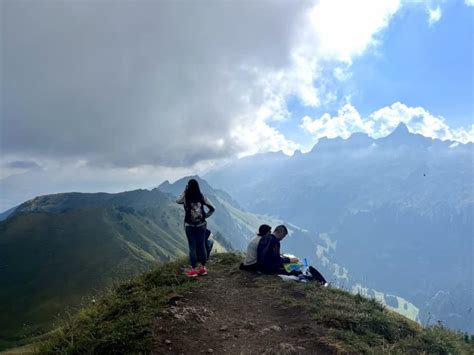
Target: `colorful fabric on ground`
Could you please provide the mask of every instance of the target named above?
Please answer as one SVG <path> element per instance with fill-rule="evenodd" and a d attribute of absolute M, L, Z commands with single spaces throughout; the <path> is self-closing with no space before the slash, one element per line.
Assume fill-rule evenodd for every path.
<path fill-rule="evenodd" d="M 293 271 L 301 271 L 301 269 L 303 265 L 301 262 L 296 262 L 298 263 L 287 263 L 283 264 L 284 269 L 289 273 Z"/>

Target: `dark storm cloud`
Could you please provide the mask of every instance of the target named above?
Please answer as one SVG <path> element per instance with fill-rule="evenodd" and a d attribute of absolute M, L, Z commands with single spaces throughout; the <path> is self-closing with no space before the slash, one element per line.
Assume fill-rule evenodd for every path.
<path fill-rule="evenodd" d="M 8 163 L 7 162 L 6 166 L 10 168 L 21 169 L 31 169 L 40 168 L 40 165 L 33 161 L 12 161 Z"/>
<path fill-rule="evenodd" d="M 98 1 L 2 1 L 2 105 L 1 115 L 2 127 L 1 148 L 3 153 L 62 159 L 83 158 L 94 164 L 109 164 L 123 166 L 146 164 L 176 166 L 192 164 L 198 161 L 231 156 L 245 148 L 236 143 L 230 132 L 237 121 L 249 116 L 252 107 L 261 104 L 263 88 L 257 83 L 259 68 L 276 69 L 288 67 L 291 43 L 299 17 L 309 4 L 304 2 L 282 1 L 270 2 L 196 1 L 136 1 L 120 2 Z"/>

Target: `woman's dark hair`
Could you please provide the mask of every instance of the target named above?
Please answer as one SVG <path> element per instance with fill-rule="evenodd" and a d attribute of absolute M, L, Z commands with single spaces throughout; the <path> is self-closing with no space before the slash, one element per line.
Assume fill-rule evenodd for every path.
<path fill-rule="evenodd" d="M 185 194 L 185 203 L 188 205 L 193 202 L 199 202 L 203 200 L 203 196 L 200 190 L 198 182 L 194 179 L 190 179 L 186 187 Z"/>
<path fill-rule="evenodd" d="M 264 224 L 262 224 L 259 228 L 258 235 L 260 236 L 264 236 L 270 233 L 272 228 L 271 227 L 271 226 Z"/>

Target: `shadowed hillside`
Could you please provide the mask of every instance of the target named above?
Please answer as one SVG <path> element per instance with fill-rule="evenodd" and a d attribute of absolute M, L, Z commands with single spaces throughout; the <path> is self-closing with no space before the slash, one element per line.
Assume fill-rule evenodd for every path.
<path fill-rule="evenodd" d="M 124 207 L 88 207 L 59 213 L 45 212 L 32 212 L 16 215 L 0 223 L 0 312 L 2 316 L 0 322 L 0 337 L 6 340 L 20 340 L 23 335 L 32 334 L 45 329 L 54 321 L 56 316 L 63 313 L 67 308 L 82 303 L 88 303 L 97 291 L 116 282 L 124 280 L 145 270 L 158 261 L 165 261 L 187 253 L 187 241 L 179 228 L 180 222 L 165 208 L 155 208 L 139 211 Z"/>

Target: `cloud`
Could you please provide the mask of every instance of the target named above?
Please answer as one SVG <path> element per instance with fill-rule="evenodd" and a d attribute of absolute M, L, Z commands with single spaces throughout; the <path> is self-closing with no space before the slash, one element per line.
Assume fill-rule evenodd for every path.
<path fill-rule="evenodd" d="M 331 117 L 328 113 L 323 114 L 319 119 L 312 120 L 310 116 L 304 116 L 301 122 L 301 127 L 318 139 L 322 137 L 334 138 L 337 137 L 348 138 L 352 133 L 365 131 L 365 124 L 357 110 L 351 104 L 347 104 L 338 111 L 338 116 Z"/>
<path fill-rule="evenodd" d="M 209 161 L 197 163 L 195 167 L 173 167 L 145 165 L 132 167 L 109 167 L 105 169 L 98 166 L 92 166 L 81 160 L 65 162 L 47 159 L 42 162 L 41 169 L 8 169 L 8 176 L 1 176 L 6 169 L 7 163 L 0 161 L 0 213 L 36 196 L 53 193 L 77 191 L 86 192 L 107 192 L 112 193 L 143 188 L 154 188 L 166 179 L 174 181 L 182 177 L 197 173 L 203 175 L 214 163 Z"/>
<path fill-rule="evenodd" d="M 261 152 L 274 151 L 282 151 L 286 154 L 292 154 L 295 150 L 300 148 L 300 145 L 294 142 L 285 139 L 283 135 L 275 129 L 269 126 L 264 124 L 260 121 L 255 121 L 253 125 L 250 127 L 243 128 L 239 127 L 232 131 L 232 135 L 236 142 L 244 146 L 255 147 L 254 150 L 249 149 L 243 152 L 239 156 L 239 158 L 244 156 L 251 155 Z M 244 128 L 246 132 L 241 132 Z M 254 132 L 252 134 L 248 132 Z"/>
<path fill-rule="evenodd" d="M 199 161 L 234 156 L 249 148 L 234 140 L 233 132 L 237 129 L 253 135 L 252 126 L 257 119 L 262 126 L 270 116 L 284 112 L 284 96 L 293 89 L 286 90 L 277 74 L 292 71 L 293 63 L 290 56 L 294 43 L 294 32 L 311 3 L 283 1 L 272 5 L 271 12 L 264 3 L 211 2 L 208 6 L 195 2 L 23 2 L 3 1 L 3 62 L 2 153 L 36 158 L 83 159 L 92 164 L 128 167 L 146 164 L 172 166 L 191 165 Z M 280 135 L 282 147 L 289 143 Z"/>
<path fill-rule="evenodd" d="M 398 125 L 401 122 L 405 123 L 412 133 L 416 133 L 428 137 L 444 140 L 449 140 L 456 141 L 461 143 L 474 142 L 474 125 L 467 129 L 463 128 L 450 128 L 446 123 L 443 117 L 433 115 L 422 107 L 409 107 L 399 102 L 397 102 L 389 106 L 382 108 L 372 113 L 366 118 L 361 117 L 359 113 L 351 104 L 347 104 L 340 109 L 337 115 L 332 117 L 327 112 L 318 119 L 313 119 L 308 116 L 303 117 L 301 121 L 301 127 L 312 135 L 317 139 L 324 137 L 333 138 L 337 137 L 348 138 L 352 133 L 359 132 L 363 132 L 374 138 L 378 138 L 386 136 L 392 132 Z"/>
<path fill-rule="evenodd" d="M 349 70 L 349 67 L 337 67 L 333 70 L 333 74 L 336 79 L 340 81 L 344 81 L 348 80 L 351 76 L 351 74 Z"/>
<path fill-rule="evenodd" d="M 391 18 L 399 9 L 401 5 L 399 0 L 388 0 L 384 1 L 376 0 L 353 1 L 341 0 L 327 0 L 318 2 L 320 3 L 312 9 L 311 16 L 314 27 L 321 44 L 318 52 L 327 58 L 336 59 L 344 62 L 351 63 L 354 56 L 359 56 L 370 46 L 376 45 L 378 42 L 377 36 L 383 29 L 387 27 Z"/>
<path fill-rule="evenodd" d="M 474 0 L 465 0 L 464 3 L 466 6 L 472 6 L 470 7 L 474 6 Z"/>
<path fill-rule="evenodd" d="M 350 67 L 354 58 L 360 56 L 369 49 L 376 49 L 382 38 L 383 30 L 387 28 L 391 19 L 401 6 L 399 0 L 366 0 L 362 1 L 332 0 L 321 0 L 307 12 L 307 16 L 303 18 L 294 47 L 291 53 L 293 65 L 285 80 L 290 83 L 286 97 L 296 96 L 302 105 L 308 107 L 317 107 L 334 102 L 338 97 L 337 88 L 341 81 L 347 80 L 351 76 Z"/>
<path fill-rule="evenodd" d="M 26 161 L 17 160 L 9 162 L 6 165 L 11 168 L 26 169 L 40 168 L 40 167 L 36 162 L 32 161 Z"/>
<path fill-rule="evenodd" d="M 438 5 L 435 9 L 427 8 L 429 19 L 428 21 L 430 26 L 439 21 L 442 15 L 441 9 Z"/>
<path fill-rule="evenodd" d="M 349 62 L 377 42 L 377 36 L 400 6 L 398 1 L 334 1 L 281 1 L 270 4 L 259 2 L 197 2 L 20 2 L 7 0 L 2 3 L 3 14 L 2 93 L 2 153 L 39 161 L 52 158 L 63 161 L 85 160 L 89 165 L 127 167 L 146 165 L 177 167 L 191 166 L 197 162 L 239 156 L 268 149 L 287 150 L 297 145 L 272 127 L 272 120 L 286 120 L 290 114 L 286 106 L 287 98 L 296 97 L 305 106 L 317 107 L 335 96 L 325 88 L 323 70 L 326 60 Z M 339 78 L 349 74 L 339 71 Z"/>
<path fill-rule="evenodd" d="M 0 179 L 4 178 L 9 176 L 27 172 L 28 171 L 37 171 L 43 168 L 36 162 L 31 160 L 8 160 L 2 157 L 0 160 Z M 2 188 L 1 183 L 1 179 L 0 182 L 0 193 Z"/>

